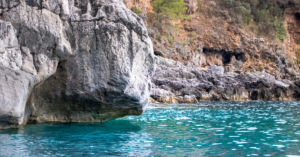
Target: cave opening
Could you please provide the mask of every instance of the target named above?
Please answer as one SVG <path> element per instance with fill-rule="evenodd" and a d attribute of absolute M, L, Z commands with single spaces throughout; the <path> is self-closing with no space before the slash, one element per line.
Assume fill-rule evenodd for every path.
<path fill-rule="evenodd" d="M 227 51 L 221 51 L 223 64 L 225 65 L 230 63 L 231 61 L 231 59 L 232 55 L 228 53 L 225 52 Z"/>
<path fill-rule="evenodd" d="M 205 53 L 209 52 L 209 49 L 207 48 L 203 48 L 203 53 Z"/>
<path fill-rule="evenodd" d="M 159 51 L 154 51 L 154 55 L 162 57 L 164 57 L 164 55 Z"/>
<path fill-rule="evenodd" d="M 236 60 L 241 60 L 239 61 L 246 62 L 247 60 L 246 55 L 243 53 L 238 53 L 240 54 L 235 54 Z"/>
<path fill-rule="evenodd" d="M 215 54 L 217 54 L 216 57 L 218 59 L 220 59 L 225 66 L 232 63 L 233 65 L 235 61 L 247 62 L 245 61 L 247 61 L 247 57 L 245 53 L 236 52 L 232 51 L 220 50 L 214 50 L 206 48 L 203 48 L 203 53 L 207 56 Z"/>
<path fill-rule="evenodd" d="M 296 12 L 295 15 L 296 20 L 300 21 L 300 12 Z"/>
<path fill-rule="evenodd" d="M 221 57 L 223 65 L 229 64 L 231 61 L 232 56 L 236 54 L 234 54 L 224 50 L 212 50 L 207 48 L 203 48 L 203 53 L 207 54 L 211 53 L 220 55 L 222 58 Z"/>

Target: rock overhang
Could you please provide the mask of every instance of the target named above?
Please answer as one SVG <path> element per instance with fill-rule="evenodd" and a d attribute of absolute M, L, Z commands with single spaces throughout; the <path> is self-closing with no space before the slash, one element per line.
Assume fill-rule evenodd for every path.
<path fill-rule="evenodd" d="M 48 121 L 73 122 L 100 122 L 128 115 L 138 115 L 142 114 L 148 102 L 151 85 L 151 79 L 156 67 L 152 44 L 143 21 L 136 15 L 126 8 L 122 2 L 114 0 L 108 1 L 99 0 L 74 2 L 73 0 L 65 1 L 57 1 L 53 2 L 31 1 L 24 1 L 12 3 L 1 3 L 0 8 L 7 8 L 2 17 L 5 22 L 12 26 L 12 34 L 7 38 L 13 38 L 12 43 L 17 52 L 5 51 L 5 53 L 17 53 L 22 58 L 18 69 L 21 73 L 21 77 L 6 87 L 15 88 L 15 82 L 21 83 L 21 89 L 15 92 L 17 97 L 22 97 L 22 101 L 15 102 L 6 98 L 4 93 L 0 98 L 4 100 L 0 105 L 11 106 L 10 110 L 0 112 L 3 121 L 0 125 L 5 123 L 4 117 L 13 117 L 18 120 L 5 125 L 5 128 L 14 127 L 24 124 L 28 121 L 35 121 L 39 122 Z M 10 65 L 1 64 L 9 73 L 15 73 Z M 8 95 L 7 89 L 0 90 Z M 28 83 L 24 84 L 25 75 Z M 2 74 L 1 78 L 5 79 L 6 75 Z M 0 87 L 4 87 L 5 83 L 1 83 Z M 11 58 L 5 59 L 11 63 Z M 6 42 L 6 38 L 0 40 Z M 17 108 L 18 114 L 14 112 Z M 9 104 L 18 104 L 16 106 Z"/>

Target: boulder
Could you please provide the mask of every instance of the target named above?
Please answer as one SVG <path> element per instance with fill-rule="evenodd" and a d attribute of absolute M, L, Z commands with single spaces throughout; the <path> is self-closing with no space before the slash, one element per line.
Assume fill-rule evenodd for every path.
<path fill-rule="evenodd" d="M 28 122 L 46 122 L 50 121 L 63 122 L 102 122 L 128 115 L 141 115 L 149 101 L 151 85 L 151 79 L 156 67 L 156 62 L 153 51 L 153 47 L 142 19 L 132 12 L 120 0 L 99 0 L 91 2 L 87 0 L 76 1 L 72 0 L 67 1 L 63 0 L 51 1 L 27 0 L 11 3 L 1 0 L 0 7 L 5 9 L 0 20 L 0 119 L 0 128 L 8 128 L 17 127 Z"/>

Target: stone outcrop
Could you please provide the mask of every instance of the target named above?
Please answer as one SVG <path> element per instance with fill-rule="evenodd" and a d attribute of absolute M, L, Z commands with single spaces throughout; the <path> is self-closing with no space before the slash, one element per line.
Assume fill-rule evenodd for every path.
<path fill-rule="evenodd" d="M 151 93 L 151 102 L 182 103 L 194 103 L 198 101 L 219 100 L 235 100 L 239 101 L 250 100 L 299 100 L 299 90 L 297 85 L 297 81 L 300 77 L 300 72 L 297 52 L 300 48 L 299 22 L 300 18 L 299 7 L 298 3 L 294 0 L 275 0 L 282 10 L 284 26 L 286 30 L 286 35 L 285 39 L 281 41 L 251 30 L 251 27 L 240 25 L 241 17 L 238 13 L 232 14 L 224 5 L 223 0 L 214 0 L 210 1 L 202 0 L 183 0 L 187 9 L 185 13 L 191 17 L 187 20 L 168 21 L 174 26 L 169 26 L 158 23 L 150 16 L 146 19 L 143 14 L 139 15 L 147 22 L 149 35 L 153 42 L 155 55 L 159 58 L 160 62 L 157 71 L 152 80 L 153 86 Z M 136 0 L 126 0 L 131 8 L 133 4 L 144 13 L 148 13 L 153 12 L 141 8 Z M 146 1 L 149 3 L 143 5 L 149 7 L 152 1 Z"/>
<path fill-rule="evenodd" d="M 230 11 L 223 7 L 223 0 L 214 0 L 210 1 L 204 0 L 184 0 L 185 4 L 187 8 L 186 12 L 191 18 L 187 20 L 172 21 L 173 27 L 165 27 L 161 24 L 156 22 L 150 17 L 144 18 L 148 25 L 148 32 L 153 42 L 155 54 L 162 57 L 172 59 L 183 63 L 187 61 L 202 69 L 207 69 L 212 65 L 224 66 L 225 72 L 237 72 L 239 73 L 263 71 L 276 77 L 276 79 L 283 79 L 296 80 L 300 78 L 300 71 L 299 67 L 294 60 L 298 60 L 296 53 L 300 48 L 299 20 L 300 20 L 299 6 L 295 0 L 276 0 L 278 4 L 283 10 L 284 25 L 286 30 L 286 38 L 282 41 L 251 31 L 251 27 L 240 25 L 241 17 L 232 15 Z M 143 8 L 134 0 L 125 0 L 128 7 L 132 7 L 132 4 L 145 13 L 152 12 Z M 149 3 L 142 5 L 149 7 L 152 1 L 144 1 Z"/>
<path fill-rule="evenodd" d="M 237 101 L 260 100 L 299 100 L 300 94 L 299 81 L 293 82 L 286 80 L 279 81 L 275 79 L 275 77 L 266 73 L 260 72 L 240 74 L 232 73 L 224 73 L 225 69 L 221 66 L 212 65 L 208 70 L 201 70 L 189 62 L 183 63 L 169 59 L 158 57 L 158 67 L 154 76 L 152 79 L 152 84 L 151 97 L 156 101 L 166 103 L 196 103 L 200 101 L 219 101 L 224 100 Z"/>
<path fill-rule="evenodd" d="M 43 122 L 47 121 L 70 122 L 101 122 L 127 115 L 138 115 L 143 112 L 148 102 L 151 85 L 150 79 L 156 69 L 152 43 L 142 20 L 136 15 L 126 8 L 122 1 L 116 0 L 83 0 L 79 1 L 71 0 L 42 1 L 36 0 L 0 0 L 0 104 L 0 129 L 17 127 L 28 122 Z"/>

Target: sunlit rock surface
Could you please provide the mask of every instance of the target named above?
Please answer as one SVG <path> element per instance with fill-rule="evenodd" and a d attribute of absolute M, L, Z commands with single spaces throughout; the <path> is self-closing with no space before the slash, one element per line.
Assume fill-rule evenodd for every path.
<path fill-rule="evenodd" d="M 29 121 L 40 122 L 48 121 L 71 122 L 101 122 L 127 115 L 138 115 L 142 113 L 149 99 L 149 94 L 151 87 L 150 79 L 155 69 L 155 60 L 151 41 L 143 22 L 139 17 L 126 8 L 122 1 L 116 0 L 96 0 L 91 2 L 87 0 L 76 1 L 72 0 L 62 0 L 48 1 L 30 0 L 12 1 L 0 0 L 0 111 L 0 128 L 7 128 L 16 127 Z"/>

